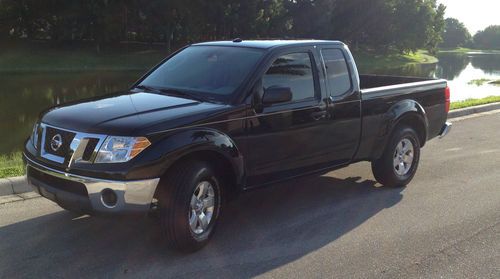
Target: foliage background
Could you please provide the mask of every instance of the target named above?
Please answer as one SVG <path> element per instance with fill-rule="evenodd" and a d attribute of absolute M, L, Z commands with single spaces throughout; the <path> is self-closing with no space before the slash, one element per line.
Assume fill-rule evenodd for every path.
<path fill-rule="evenodd" d="M 191 42 L 236 38 L 307 38 L 336 39 L 344 41 L 352 46 L 383 51 L 393 50 L 408 52 L 423 48 L 434 52 L 441 41 L 441 34 L 445 28 L 444 17 L 445 6 L 436 4 L 436 0 L 248 0 L 242 1 L 228 0 L 67 0 L 0 0 L 0 38 L 21 38 L 33 40 L 44 40 L 61 45 L 70 45 L 76 42 L 91 44 L 98 52 L 102 48 L 118 42 L 134 41 L 165 44 L 169 50 Z"/>

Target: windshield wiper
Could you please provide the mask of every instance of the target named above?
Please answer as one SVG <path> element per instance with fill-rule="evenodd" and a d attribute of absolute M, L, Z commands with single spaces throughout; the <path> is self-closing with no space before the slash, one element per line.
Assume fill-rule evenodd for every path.
<path fill-rule="evenodd" d="M 134 87 L 138 89 L 145 90 L 153 92 L 157 92 L 176 96 L 187 97 L 194 100 L 203 102 L 212 101 L 207 99 L 209 98 L 205 98 L 197 94 L 195 94 L 185 90 L 181 90 L 169 88 L 158 88 L 140 84 Z"/>
<path fill-rule="evenodd" d="M 149 86 L 143 85 L 138 85 L 134 87 L 134 88 L 150 91 L 155 92 L 159 91 L 159 90 Z"/>
<path fill-rule="evenodd" d="M 197 94 L 195 94 L 185 90 L 172 89 L 168 88 L 158 88 L 157 91 L 167 94 L 172 95 L 184 97 L 187 97 L 191 99 L 203 102 L 205 102 L 208 100 L 207 99 Z"/>

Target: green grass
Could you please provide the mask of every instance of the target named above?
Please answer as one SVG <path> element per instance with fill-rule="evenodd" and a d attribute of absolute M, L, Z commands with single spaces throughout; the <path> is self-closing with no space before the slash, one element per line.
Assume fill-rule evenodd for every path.
<path fill-rule="evenodd" d="M 482 78 L 480 79 L 475 79 L 468 82 L 469 85 L 472 85 L 481 86 L 485 84 L 483 83 L 487 83 L 491 80 L 488 79 Z"/>
<path fill-rule="evenodd" d="M 0 45 L 0 73 L 54 72 L 108 71 L 141 70 L 147 69 L 155 65 L 169 54 L 164 46 L 160 45 L 151 46 L 142 44 L 119 44 L 97 53 L 93 46 L 78 45 L 63 47 L 56 47 L 44 42 L 9 41 Z M 355 52 L 355 58 L 358 65 L 361 69 L 381 69 L 401 67 L 410 64 L 418 64 L 437 63 L 438 59 L 424 50 L 419 50 L 415 53 L 405 54 L 394 52 L 384 54 L 368 52 Z"/>
<path fill-rule="evenodd" d="M 413 61 L 413 63 L 424 64 L 434 64 L 439 62 L 438 58 L 432 55 L 427 51 L 425 50 L 418 50 L 417 52 L 409 54 L 404 55 L 404 57 Z"/>
<path fill-rule="evenodd" d="M 460 47 L 458 48 L 444 48 L 439 50 L 440 53 L 463 53 L 463 54 L 474 51 L 478 51 L 473 49 Z"/>
<path fill-rule="evenodd" d="M 0 155 L 0 178 L 19 176 L 24 175 L 25 171 L 24 166 L 23 168 L 22 156 L 21 152 L 17 152 L 8 156 L 2 155 Z"/>
<path fill-rule="evenodd" d="M 491 53 L 496 53 L 494 54 L 500 53 L 500 50 L 485 50 L 466 48 L 461 47 L 457 48 L 448 48 L 440 49 L 439 52 L 442 53 L 464 54 L 466 54 L 472 52 Z"/>
<path fill-rule="evenodd" d="M 438 62 L 439 60 L 435 57 L 431 55 L 425 50 L 418 50 L 417 52 L 408 54 L 394 53 L 381 54 L 366 52 L 354 52 L 354 57 L 357 64 L 359 68 L 365 71 L 369 71 L 375 69 L 381 69 L 396 68 L 404 66 L 410 64 L 433 64 Z"/>
<path fill-rule="evenodd" d="M 500 96 L 490 96 L 485 98 L 479 99 L 468 99 L 463 101 L 453 102 L 451 103 L 450 108 L 452 110 L 470 107 L 482 105 L 492 103 L 500 102 Z"/>
<path fill-rule="evenodd" d="M 110 71 L 143 70 L 152 67 L 168 54 L 167 50 L 163 51 L 161 48 L 153 49 L 149 49 L 146 47 L 132 49 L 127 46 L 117 46 L 116 51 L 108 50 L 97 53 L 94 48 L 88 47 L 78 46 L 71 48 L 52 47 L 48 45 L 42 44 L 11 43 L 0 47 L 0 73 L 54 72 L 70 72 L 93 71 Z"/>
<path fill-rule="evenodd" d="M 476 79 L 472 80 L 467 84 L 472 85 L 481 86 L 485 84 L 485 83 L 488 84 L 499 86 L 500 86 L 500 80 L 494 80 L 483 78 L 479 79 Z"/>

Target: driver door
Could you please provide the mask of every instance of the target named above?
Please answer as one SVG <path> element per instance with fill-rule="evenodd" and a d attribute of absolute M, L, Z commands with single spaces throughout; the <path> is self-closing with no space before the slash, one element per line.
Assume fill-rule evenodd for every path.
<path fill-rule="evenodd" d="M 325 143 L 325 129 L 322 128 L 327 120 L 327 108 L 321 97 L 321 92 L 318 80 L 318 72 L 312 50 L 307 47 L 293 52 L 281 53 L 275 56 L 261 79 L 262 84 L 255 94 L 261 95 L 256 99 L 261 99 L 268 87 L 287 87 L 291 89 L 292 95 L 292 100 L 288 102 L 261 106 L 255 105 L 246 121 L 247 139 L 247 150 L 246 159 L 248 186 L 265 184 L 304 173 L 309 171 L 328 161 L 323 150 Z"/>

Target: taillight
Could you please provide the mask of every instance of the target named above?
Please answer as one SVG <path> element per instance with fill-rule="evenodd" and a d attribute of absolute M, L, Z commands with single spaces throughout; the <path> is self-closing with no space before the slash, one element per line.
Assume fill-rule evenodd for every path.
<path fill-rule="evenodd" d="M 450 88 L 447 86 L 445 89 L 445 109 L 446 113 L 448 113 L 450 109 Z"/>

